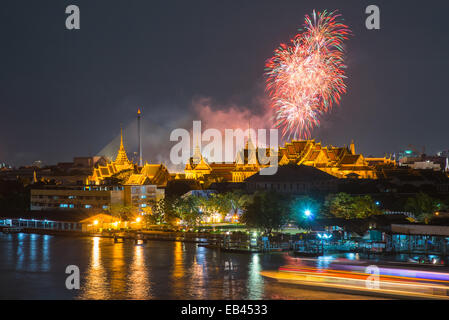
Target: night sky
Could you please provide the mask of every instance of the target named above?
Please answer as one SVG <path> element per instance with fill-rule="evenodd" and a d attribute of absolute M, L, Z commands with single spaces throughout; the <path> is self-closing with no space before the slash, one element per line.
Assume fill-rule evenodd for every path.
<path fill-rule="evenodd" d="M 178 127 L 191 128 L 193 119 L 204 119 L 206 113 L 201 111 L 205 106 L 231 118 L 229 126 L 245 123 L 248 117 L 256 119 L 265 117 L 264 64 L 281 42 L 287 42 L 304 22 L 304 15 L 315 9 L 339 10 L 355 34 L 346 44 L 347 81 L 348 91 L 339 106 L 323 119 L 322 126 L 313 131 L 313 137 L 325 144 L 344 145 L 355 139 L 356 150 L 368 156 L 397 152 L 412 144 L 420 150 L 425 146 L 428 154 L 449 149 L 448 102 L 449 48 L 448 1 L 357 0 L 351 1 L 288 0 L 176 1 L 120 0 L 72 0 L 4 1 L 0 4 L 1 69 L 0 74 L 0 161 L 17 166 L 41 160 L 48 164 L 70 160 L 75 157 L 116 151 L 121 123 L 124 128 L 128 152 L 136 151 L 135 115 L 138 107 L 142 108 L 144 120 L 144 160 L 163 161 L 173 143 L 169 141 L 169 131 Z M 365 7 L 370 4 L 379 5 L 381 12 L 381 30 L 371 32 L 365 28 Z M 81 30 L 70 31 L 65 28 L 65 7 L 71 4 L 79 5 L 81 13 Z"/>

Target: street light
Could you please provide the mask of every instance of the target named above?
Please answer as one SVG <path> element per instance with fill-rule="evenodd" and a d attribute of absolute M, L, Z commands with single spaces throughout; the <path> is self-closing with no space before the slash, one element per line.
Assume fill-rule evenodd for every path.
<path fill-rule="evenodd" d="M 310 218 L 312 215 L 312 213 L 308 208 L 304 213 L 307 218 Z"/>

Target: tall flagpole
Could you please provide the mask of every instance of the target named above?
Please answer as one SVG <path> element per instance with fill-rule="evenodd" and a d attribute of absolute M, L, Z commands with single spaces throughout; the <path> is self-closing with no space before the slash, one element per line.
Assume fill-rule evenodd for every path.
<path fill-rule="evenodd" d="M 142 153 L 141 136 L 141 111 L 139 107 L 137 114 L 138 132 L 138 150 L 139 162 L 139 166 L 142 167 L 143 165 Z"/>

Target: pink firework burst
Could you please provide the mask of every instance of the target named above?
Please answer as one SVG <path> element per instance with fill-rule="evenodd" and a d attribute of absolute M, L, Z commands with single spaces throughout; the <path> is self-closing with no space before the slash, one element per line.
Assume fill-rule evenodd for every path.
<path fill-rule="evenodd" d="M 282 136 L 289 138 L 309 138 L 312 129 L 320 124 L 319 120 L 321 115 L 329 111 L 334 104 L 339 104 L 342 94 L 346 93 L 344 55 L 343 42 L 352 33 L 342 21 L 341 15 L 334 12 L 313 12 L 312 17 L 306 15 L 304 28 L 290 41 L 290 45 L 282 44 L 274 51 L 274 56 L 266 62 L 266 89 L 270 95 L 271 105 L 276 110 L 275 121 L 275 126 L 282 129 Z"/>

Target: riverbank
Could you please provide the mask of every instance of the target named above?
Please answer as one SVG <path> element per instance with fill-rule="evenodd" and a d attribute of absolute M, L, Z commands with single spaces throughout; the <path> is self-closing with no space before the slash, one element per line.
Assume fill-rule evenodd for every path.
<path fill-rule="evenodd" d="M 117 243 L 127 241 L 131 241 L 137 244 L 149 241 L 164 241 L 175 242 L 194 243 L 207 248 L 232 253 L 263 253 L 282 252 L 278 248 L 266 249 L 250 246 L 248 239 L 234 239 L 233 241 L 225 240 L 229 235 L 223 234 L 199 232 L 178 232 L 156 231 L 144 230 L 140 231 L 108 232 L 96 233 L 98 232 L 84 232 L 70 231 L 28 228 L 20 228 L 20 233 L 60 236 L 73 237 L 98 237 L 112 239 Z M 2 232 L 5 227 L 0 227 Z"/>
<path fill-rule="evenodd" d="M 149 231 L 110 232 L 105 232 L 101 233 L 95 232 L 86 232 L 72 231 L 56 230 L 33 228 L 20 228 L 20 233 L 34 234 L 47 235 L 62 236 L 85 237 L 119 238 L 129 240 L 133 240 L 137 239 L 142 240 L 175 241 L 198 243 L 204 243 L 208 240 L 217 240 L 217 235 L 198 233 L 193 234 L 180 232 L 171 232 Z M 8 227 L 0 227 L 1 232 Z"/>

